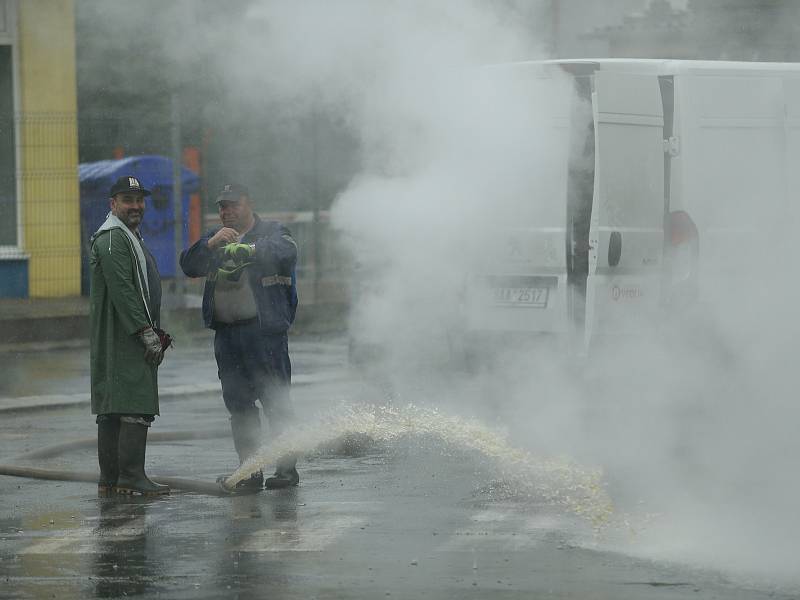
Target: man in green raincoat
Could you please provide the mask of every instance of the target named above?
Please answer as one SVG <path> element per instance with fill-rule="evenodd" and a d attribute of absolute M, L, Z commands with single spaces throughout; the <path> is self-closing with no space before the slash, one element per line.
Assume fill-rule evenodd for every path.
<path fill-rule="evenodd" d="M 159 326 L 161 291 L 160 277 L 153 257 L 146 247 L 138 230 L 145 210 L 144 197 L 150 194 L 134 176 L 118 178 L 110 192 L 110 212 L 105 222 L 91 238 L 90 277 L 91 408 L 98 426 L 98 458 L 101 472 L 98 487 L 100 494 L 112 493 L 156 495 L 169 493 L 169 487 L 151 482 L 144 472 L 147 431 L 158 412 L 157 369 L 163 358 L 166 342 L 162 343 Z"/>

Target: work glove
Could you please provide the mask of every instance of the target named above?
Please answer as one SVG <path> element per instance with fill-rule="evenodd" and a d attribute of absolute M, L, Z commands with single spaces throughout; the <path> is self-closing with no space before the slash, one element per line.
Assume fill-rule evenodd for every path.
<path fill-rule="evenodd" d="M 237 265 L 241 264 L 251 258 L 255 255 L 255 244 L 231 243 L 224 246 L 223 251 L 223 257 L 227 260 L 232 260 Z"/>
<path fill-rule="evenodd" d="M 161 339 L 158 334 L 154 331 L 152 327 L 146 327 L 137 333 L 139 339 L 145 348 L 145 352 L 144 356 L 147 363 L 153 366 L 158 367 L 162 362 L 164 354 L 164 348 Z"/>
<path fill-rule="evenodd" d="M 238 282 L 244 269 L 248 264 L 249 264 L 242 263 L 242 264 L 229 268 L 225 268 L 221 267 L 217 270 L 216 275 L 218 279 L 223 279 L 232 282 Z"/>
<path fill-rule="evenodd" d="M 162 348 L 164 352 L 169 348 L 174 345 L 174 338 L 168 333 L 164 330 L 159 328 L 154 328 L 155 333 L 157 334 L 161 342 Z"/>

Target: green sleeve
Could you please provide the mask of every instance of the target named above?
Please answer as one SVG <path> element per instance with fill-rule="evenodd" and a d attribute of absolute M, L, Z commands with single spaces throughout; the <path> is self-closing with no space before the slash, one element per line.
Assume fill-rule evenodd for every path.
<path fill-rule="evenodd" d="M 119 230 L 111 230 L 102 234 L 95 240 L 94 249 L 98 257 L 106 287 L 110 298 L 124 331 L 131 335 L 144 328 L 150 326 L 137 279 L 134 270 L 134 259 L 131 255 L 130 243 L 125 233 Z"/>

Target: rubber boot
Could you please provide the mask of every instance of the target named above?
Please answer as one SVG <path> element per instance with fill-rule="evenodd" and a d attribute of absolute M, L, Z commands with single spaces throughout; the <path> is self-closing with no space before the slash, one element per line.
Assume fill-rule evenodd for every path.
<path fill-rule="evenodd" d="M 274 475 L 266 479 L 264 483 L 266 489 L 281 489 L 299 485 L 299 474 L 296 468 L 297 457 L 293 455 L 286 455 L 279 460 Z"/>
<path fill-rule="evenodd" d="M 120 427 L 119 417 L 107 415 L 99 415 L 97 419 L 98 431 L 98 459 L 100 470 L 100 476 L 98 482 L 98 496 L 108 496 L 116 485 L 119 473 L 118 456 L 118 442 Z"/>
<path fill-rule="evenodd" d="M 284 385 L 276 385 L 267 394 L 271 401 L 267 412 L 270 424 L 270 434 L 274 437 L 278 437 L 287 431 L 291 425 L 294 415 L 289 393 L 289 387 Z M 277 462 L 275 474 L 265 480 L 265 489 L 280 489 L 297 486 L 299 482 L 299 474 L 296 468 L 297 454 L 291 453 L 280 457 Z"/>
<path fill-rule="evenodd" d="M 257 408 L 255 412 L 235 413 L 231 415 L 231 426 L 234 444 L 241 465 L 246 460 L 255 454 L 261 443 L 261 423 Z M 250 478 L 240 481 L 236 486 L 236 491 L 246 493 L 250 492 L 254 493 L 263 490 L 263 472 L 259 470 L 251 475 Z"/>
<path fill-rule="evenodd" d="M 121 421 L 119 435 L 119 475 L 115 489 L 117 493 L 130 495 L 139 494 L 146 496 L 169 494 L 170 490 L 168 486 L 154 483 L 146 476 L 144 469 L 148 426 L 140 424 Z"/>

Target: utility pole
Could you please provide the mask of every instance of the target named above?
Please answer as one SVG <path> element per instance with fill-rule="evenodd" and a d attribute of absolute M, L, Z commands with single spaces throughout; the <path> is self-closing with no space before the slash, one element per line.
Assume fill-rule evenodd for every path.
<path fill-rule="evenodd" d="M 173 194 L 174 224 L 175 264 L 174 284 L 173 289 L 177 307 L 183 307 L 185 289 L 185 280 L 180 269 L 179 260 L 183 245 L 183 225 L 182 160 L 181 127 L 180 120 L 179 95 L 174 91 L 171 98 L 171 117 L 173 184 L 172 188 Z"/>
<path fill-rule="evenodd" d="M 560 53 L 561 49 L 560 39 L 561 17 L 561 4 L 560 0 L 552 0 L 550 8 L 551 12 L 551 51 L 552 57 L 557 58 L 561 57 Z"/>
<path fill-rule="evenodd" d="M 313 245 L 314 259 L 313 290 L 314 304 L 318 305 L 320 282 L 322 274 L 321 262 L 322 258 L 320 217 L 320 207 L 321 203 L 319 175 L 319 134 L 318 125 L 319 111 L 315 108 L 312 114 L 312 153 L 313 217 L 312 228 L 314 241 Z"/>

